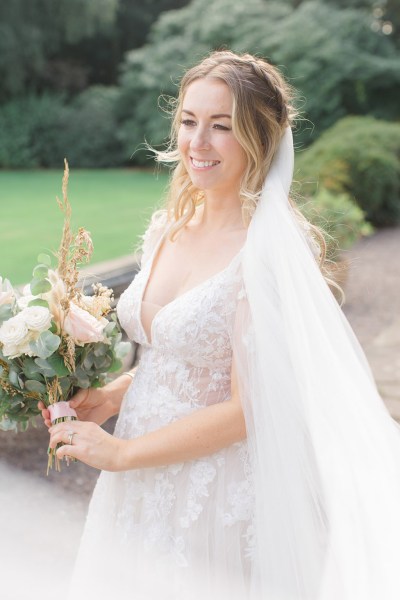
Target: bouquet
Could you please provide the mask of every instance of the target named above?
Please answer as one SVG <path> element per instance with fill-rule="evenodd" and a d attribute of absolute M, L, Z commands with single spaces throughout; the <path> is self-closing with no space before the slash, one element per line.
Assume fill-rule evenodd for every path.
<path fill-rule="evenodd" d="M 98 283 L 92 286 L 93 295 L 86 295 L 78 282 L 79 274 L 78 265 L 89 262 L 93 249 L 90 234 L 81 227 L 75 235 L 70 228 L 71 210 L 67 194 L 69 171 L 66 160 L 62 188 L 63 200 L 56 199 L 64 215 L 64 225 L 61 243 L 58 251 L 55 255 L 56 267 L 52 269 L 52 256 L 42 253 L 38 257 L 39 264 L 34 268 L 32 281 L 19 295 L 7 279 L 0 278 L 0 428 L 4 430 L 25 430 L 39 413 L 37 403 L 41 399 L 49 409 L 53 423 L 76 419 L 76 413 L 66 404 L 79 388 L 99 387 L 106 383 L 108 374 L 120 370 L 123 358 L 129 350 L 130 344 L 121 341 L 122 336 L 112 304 L 113 291 Z M 60 465 L 56 455 L 56 449 L 48 449 L 48 471 L 54 466 L 60 471 Z"/>

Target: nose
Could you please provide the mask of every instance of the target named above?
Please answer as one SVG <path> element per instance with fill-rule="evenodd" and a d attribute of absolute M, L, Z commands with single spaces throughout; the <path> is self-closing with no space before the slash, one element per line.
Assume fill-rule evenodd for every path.
<path fill-rule="evenodd" d="M 209 136 L 209 131 L 205 128 L 199 126 L 194 130 L 192 138 L 190 144 L 191 149 L 196 151 L 203 150 L 207 150 L 211 147 Z"/>

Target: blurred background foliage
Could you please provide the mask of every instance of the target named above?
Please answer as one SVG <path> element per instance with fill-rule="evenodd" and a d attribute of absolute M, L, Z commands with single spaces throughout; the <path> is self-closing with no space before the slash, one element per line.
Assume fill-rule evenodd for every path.
<path fill-rule="evenodd" d="M 295 133 L 298 152 L 296 178 L 303 183 L 301 190 L 306 206 L 309 198 L 319 198 L 321 206 L 331 206 L 335 197 L 343 219 L 349 218 L 349 226 L 361 231 L 365 218 L 377 227 L 400 223 L 400 124 L 400 0 L 248 0 L 244 3 L 226 0 L 59 0 L 15 0 L 0 4 L 0 168 L 60 167 L 66 154 L 72 167 L 114 167 L 152 164 L 143 145 L 145 139 L 156 147 L 165 143 L 169 128 L 167 96 L 176 95 L 176 85 L 184 69 L 194 63 L 211 50 L 224 47 L 256 53 L 278 66 L 297 91 L 297 103 L 302 116 Z M 354 216 L 355 201 L 362 212 Z"/>

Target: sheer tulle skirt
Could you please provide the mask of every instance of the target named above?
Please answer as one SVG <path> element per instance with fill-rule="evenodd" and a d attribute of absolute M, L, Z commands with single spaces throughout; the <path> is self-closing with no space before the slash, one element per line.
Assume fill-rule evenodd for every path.
<path fill-rule="evenodd" d="M 246 442 L 240 442 L 202 459 L 156 468 L 150 468 L 118 473 L 101 473 L 92 498 L 70 589 L 69 599 L 109 598 L 110 594 L 119 599 L 165 599 L 236 598 L 241 600 L 247 597 L 252 576 L 252 554 L 255 541 L 253 520 L 254 496 Z M 139 404 L 145 389 L 149 392 L 148 374 L 140 372 L 126 395 L 115 433 L 119 437 L 134 437 L 145 428 L 149 431 L 166 423 L 166 412 L 160 408 L 160 397 L 165 397 L 165 390 L 152 390 L 157 393 L 153 398 L 145 396 L 149 407 L 158 403 L 158 410 L 146 416 Z M 168 392 L 168 408 L 172 419 L 182 412 L 182 403 L 172 404 Z"/>

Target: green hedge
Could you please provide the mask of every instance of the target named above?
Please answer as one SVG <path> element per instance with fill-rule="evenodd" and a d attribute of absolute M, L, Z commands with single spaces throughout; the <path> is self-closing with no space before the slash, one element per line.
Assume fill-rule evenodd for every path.
<path fill-rule="evenodd" d="M 327 257 L 335 261 L 340 255 L 340 251 L 348 249 L 362 236 L 369 235 L 373 230 L 372 226 L 366 222 L 363 211 L 351 199 L 348 195 L 344 193 L 336 194 L 324 188 L 320 188 L 315 196 L 308 200 L 301 200 L 298 202 L 300 210 L 309 221 L 323 230 L 325 234 L 325 238 L 327 245 Z"/>
<path fill-rule="evenodd" d="M 31 96 L 20 98 L 9 102 L 0 108 L 0 166 L 4 168 L 26 168 L 62 164 L 63 156 L 60 137 L 67 126 L 68 120 L 65 107 L 65 102 L 63 96 L 46 94 L 40 97 Z"/>
<path fill-rule="evenodd" d="M 347 194 L 356 201 L 363 211 L 368 221 L 377 226 L 388 226 L 400 223 L 400 124 L 382 121 L 369 117 L 345 117 L 328 130 L 311 146 L 297 156 L 296 167 L 296 178 L 302 183 L 301 192 L 305 197 L 315 195 L 319 185 L 334 194 Z"/>
<path fill-rule="evenodd" d="M 0 106 L 0 168 L 59 167 L 63 162 L 63 158 L 67 157 L 72 167 L 111 167 L 127 162 L 130 156 L 123 156 L 114 109 L 118 92 L 116 88 L 95 86 L 78 95 L 73 101 L 68 101 L 63 95 L 47 94 L 16 99 Z"/>

